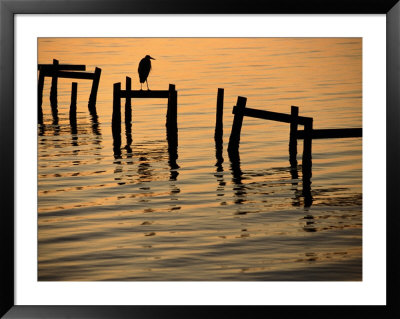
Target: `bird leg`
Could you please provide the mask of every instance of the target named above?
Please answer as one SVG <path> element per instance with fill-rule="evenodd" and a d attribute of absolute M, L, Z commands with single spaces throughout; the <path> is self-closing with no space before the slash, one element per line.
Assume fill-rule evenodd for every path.
<path fill-rule="evenodd" d="M 149 88 L 147 79 L 146 78 L 147 89 L 150 90 Z"/>
<path fill-rule="evenodd" d="M 142 82 L 141 85 L 141 89 L 139 90 L 142 90 Z"/>

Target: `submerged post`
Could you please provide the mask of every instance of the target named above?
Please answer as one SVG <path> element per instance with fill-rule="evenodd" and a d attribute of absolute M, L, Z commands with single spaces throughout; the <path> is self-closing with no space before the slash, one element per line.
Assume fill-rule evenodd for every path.
<path fill-rule="evenodd" d="M 223 155 L 223 111 L 224 93 L 224 89 L 222 88 L 218 88 L 217 100 L 216 115 L 216 119 L 215 132 L 214 137 L 215 141 L 216 157 L 217 161 L 215 165 L 218 167 L 217 170 L 220 171 L 222 170 L 222 163 L 224 162 Z"/>
<path fill-rule="evenodd" d="M 42 124 L 43 122 L 43 113 L 42 106 L 43 94 L 44 80 L 44 76 L 43 71 L 40 70 L 39 72 L 38 89 L 38 120 L 39 124 Z"/>
<path fill-rule="evenodd" d="M 302 163 L 303 179 L 306 175 L 306 177 L 311 177 L 312 173 L 311 174 L 312 160 L 312 138 L 313 124 L 313 120 L 312 118 L 308 118 L 305 122 L 304 127 L 304 131 L 303 154 Z"/>
<path fill-rule="evenodd" d="M 247 98 L 239 96 L 237 100 L 237 105 L 234 107 L 233 112 L 235 114 L 232 126 L 231 133 L 228 146 L 228 152 L 232 154 L 235 152 L 238 152 L 241 131 L 243 119 L 244 110 L 246 105 Z"/>
<path fill-rule="evenodd" d="M 50 100 L 53 111 L 56 111 L 57 107 L 57 102 L 58 78 L 57 74 L 59 63 L 59 61 L 55 59 L 53 59 L 52 75 L 52 79 L 50 95 Z"/>
<path fill-rule="evenodd" d="M 121 105 L 120 101 L 121 89 L 121 83 L 119 82 L 120 83 L 115 83 L 113 87 L 113 102 L 112 125 L 112 132 L 114 143 L 114 153 L 115 157 L 120 155 L 121 137 Z"/>
<path fill-rule="evenodd" d="M 76 112 L 77 94 L 77 83 L 75 82 L 72 83 L 71 92 L 71 98 L 70 111 L 69 115 L 70 123 L 76 123 Z"/>
<path fill-rule="evenodd" d="M 299 108 L 296 106 L 291 106 L 291 116 L 290 131 L 289 152 L 289 158 L 291 166 L 292 167 L 296 167 L 297 165 L 297 138 L 298 122 L 298 118 Z"/>
<path fill-rule="evenodd" d="M 97 67 L 96 67 L 93 75 L 93 79 L 91 92 L 90 94 L 88 106 L 90 111 L 92 112 L 96 110 L 96 105 L 97 95 L 100 78 L 101 73 L 101 69 Z"/>
<path fill-rule="evenodd" d="M 217 101 L 216 118 L 215 133 L 214 135 L 215 141 L 221 141 L 222 143 L 223 131 L 223 113 L 224 93 L 224 89 L 222 88 L 218 88 Z"/>
<path fill-rule="evenodd" d="M 313 119 L 311 118 L 305 122 L 304 127 L 303 155 L 302 162 L 302 177 L 303 187 L 302 192 L 304 199 L 304 207 L 311 207 L 313 200 L 311 192 L 311 187 L 312 165 L 312 145 L 313 123 Z"/>
<path fill-rule="evenodd" d="M 177 149 L 178 145 L 178 140 L 177 117 L 177 93 L 174 84 L 169 84 L 168 102 L 167 111 L 166 122 L 167 136 L 169 159 L 169 164 L 171 169 L 180 168 L 176 161 L 178 157 Z"/>
<path fill-rule="evenodd" d="M 131 123 L 132 119 L 131 98 L 130 94 L 131 88 L 131 79 L 130 77 L 126 77 L 126 91 L 125 112 L 125 127 L 126 135 L 127 145 L 130 146 L 132 142 L 132 136 L 131 129 L 132 125 Z"/>
<path fill-rule="evenodd" d="M 177 93 L 174 84 L 169 84 L 169 91 L 166 121 L 166 123 L 168 138 L 176 141 L 177 144 Z"/>

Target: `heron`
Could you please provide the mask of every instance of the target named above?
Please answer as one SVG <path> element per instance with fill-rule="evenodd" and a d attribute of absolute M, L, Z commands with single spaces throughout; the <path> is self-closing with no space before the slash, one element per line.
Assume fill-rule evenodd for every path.
<path fill-rule="evenodd" d="M 139 77 L 141 85 L 141 91 L 142 89 L 142 83 L 146 82 L 148 91 L 149 89 L 147 79 L 151 69 L 151 59 L 155 60 L 154 58 L 149 55 L 146 55 L 140 62 L 138 68 Z"/>

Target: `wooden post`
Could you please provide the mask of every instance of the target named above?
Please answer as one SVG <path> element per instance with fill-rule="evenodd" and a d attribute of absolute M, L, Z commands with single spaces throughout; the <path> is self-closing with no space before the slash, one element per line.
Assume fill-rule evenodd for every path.
<path fill-rule="evenodd" d="M 291 115 L 292 119 L 290 125 L 290 131 L 289 152 L 289 156 L 291 167 L 296 167 L 297 165 L 297 136 L 298 122 L 298 118 L 299 108 L 296 106 L 291 106 Z"/>
<path fill-rule="evenodd" d="M 101 69 L 97 67 L 96 66 L 93 79 L 91 92 L 90 94 L 88 106 L 90 111 L 92 112 L 95 111 L 96 107 L 97 94 L 98 90 L 99 82 L 100 81 Z"/>
<path fill-rule="evenodd" d="M 305 137 L 304 135 L 303 150 L 302 166 L 303 174 L 303 179 L 304 177 L 305 176 L 310 178 L 312 174 L 311 170 L 312 164 L 312 139 L 313 123 L 313 119 L 311 118 L 305 122 L 304 127 Z"/>
<path fill-rule="evenodd" d="M 121 83 L 119 82 L 120 83 L 115 83 L 113 87 L 113 102 L 112 125 L 112 132 L 114 143 L 114 155 L 115 157 L 119 157 L 121 153 L 120 149 L 121 143 L 121 103 L 120 99 L 121 91 Z"/>
<path fill-rule="evenodd" d="M 218 88 L 217 100 L 216 111 L 216 117 L 215 132 L 214 137 L 215 141 L 216 157 L 217 161 L 215 165 L 216 167 L 217 165 L 217 171 L 222 171 L 222 163 L 224 162 L 223 155 L 223 111 L 224 93 L 224 89 L 222 88 Z"/>
<path fill-rule="evenodd" d="M 177 120 L 177 95 L 174 84 L 169 84 L 169 94 L 168 99 L 167 114 L 167 118 L 166 125 L 168 129 L 176 130 Z"/>
<path fill-rule="evenodd" d="M 170 84 L 169 87 L 169 92 L 168 103 L 166 120 L 167 134 L 167 135 L 169 142 L 177 143 L 178 136 L 177 135 L 178 130 L 177 127 L 177 93 L 174 84 Z"/>
<path fill-rule="evenodd" d="M 178 140 L 177 117 L 177 92 L 174 84 L 169 84 L 168 104 L 167 109 L 166 121 L 167 135 L 168 148 L 169 158 L 169 164 L 172 169 L 179 168 L 179 166 L 176 162 L 178 155 L 177 151 L 178 145 Z"/>
<path fill-rule="evenodd" d="M 56 74 L 58 70 L 59 61 L 55 59 L 53 59 L 53 63 L 52 72 L 53 72 L 51 88 L 50 96 L 50 100 L 53 111 L 57 109 L 57 92 L 58 82 L 58 78 Z"/>
<path fill-rule="evenodd" d="M 131 123 L 132 119 L 131 98 L 130 96 L 131 86 L 131 79 L 130 77 L 126 77 L 126 92 L 125 113 L 125 126 L 126 136 L 127 146 L 130 146 L 132 142 L 132 129 L 131 131 L 132 125 Z"/>
<path fill-rule="evenodd" d="M 71 100 L 69 117 L 70 119 L 70 123 L 76 122 L 76 117 L 77 91 L 77 83 L 75 82 L 72 83 L 71 92 Z"/>
<path fill-rule="evenodd" d="M 244 110 L 246 106 L 247 98 L 239 96 L 237 100 L 237 104 L 235 108 L 235 114 L 232 126 L 231 133 L 228 146 L 228 152 L 231 153 L 238 152 L 240 139 L 241 129 L 243 120 L 243 116 Z"/>
<path fill-rule="evenodd" d="M 218 88 L 217 101 L 216 118 L 215 133 L 214 137 L 216 141 L 221 140 L 222 142 L 223 132 L 223 114 L 224 94 L 224 89 L 222 88 Z"/>
<path fill-rule="evenodd" d="M 43 96 L 44 78 L 44 74 L 40 69 L 39 73 L 38 88 L 38 120 L 39 124 L 42 124 L 43 122 L 43 117 L 42 104 Z"/>
<path fill-rule="evenodd" d="M 304 136 L 303 147 L 302 170 L 302 176 L 303 188 L 302 192 L 304 197 L 304 206 L 309 208 L 312 204 L 313 198 L 312 199 L 311 188 L 312 164 L 312 145 L 313 123 L 313 119 L 309 118 L 304 125 Z"/>

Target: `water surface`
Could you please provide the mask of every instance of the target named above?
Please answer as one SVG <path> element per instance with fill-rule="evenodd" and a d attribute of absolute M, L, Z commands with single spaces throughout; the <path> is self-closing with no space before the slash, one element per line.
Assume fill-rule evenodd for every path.
<path fill-rule="evenodd" d="M 78 79 L 77 126 L 71 126 L 69 120 L 71 79 L 58 79 L 58 121 L 54 122 L 49 101 L 51 79 L 46 78 L 43 99 L 44 124 L 38 127 L 38 279 L 44 281 L 81 281 L 114 280 L 160 281 L 183 280 L 187 281 L 242 280 L 270 281 L 277 280 L 362 280 L 362 138 L 313 140 L 311 187 L 304 193 L 301 162 L 302 140 L 298 146 L 298 168 L 290 168 L 288 149 L 289 124 L 250 118 L 244 118 L 240 148 L 240 162 L 231 163 L 226 151 L 233 118 L 232 109 L 239 95 L 247 97 L 247 107 L 290 114 L 291 105 L 299 105 L 300 115 L 314 117 L 314 128 L 362 127 L 362 44 L 360 38 L 151 38 L 40 38 L 37 63 L 51 63 L 54 57 L 62 63 L 85 64 L 91 73 L 98 66 L 102 71 L 97 100 L 97 119 L 87 111 L 91 82 Z M 113 83 L 121 82 L 124 90 L 126 76 L 132 77 L 132 89 L 140 89 L 137 73 L 138 62 L 147 54 L 156 57 L 148 82 L 151 89 L 166 90 L 171 82 L 178 90 L 178 116 L 179 140 L 177 168 L 171 166 L 166 137 L 165 121 L 167 101 L 163 99 L 132 99 L 132 143 L 127 142 L 123 122 L 121 156 L 114 156 L 111 129 Z M 217 88 L 225 88 L 224 112 L 223 163 L 216 155 L 214 136 Z"/>

